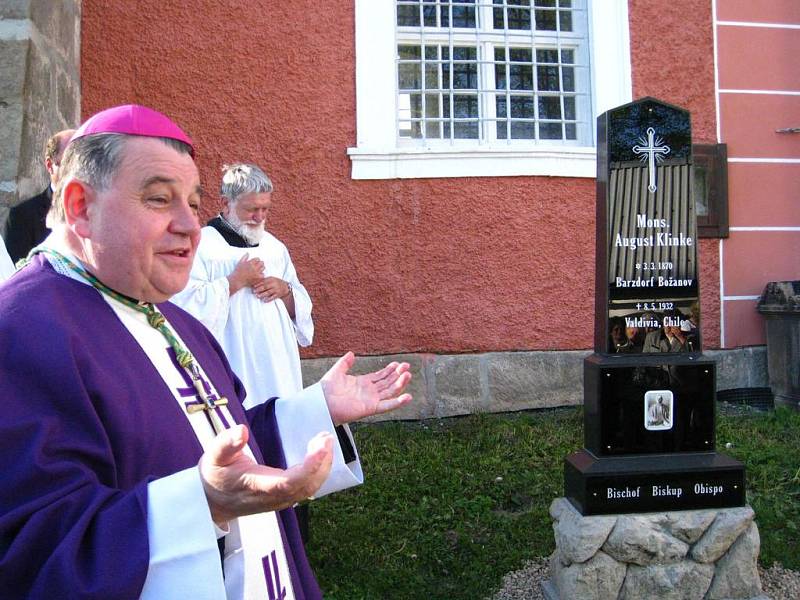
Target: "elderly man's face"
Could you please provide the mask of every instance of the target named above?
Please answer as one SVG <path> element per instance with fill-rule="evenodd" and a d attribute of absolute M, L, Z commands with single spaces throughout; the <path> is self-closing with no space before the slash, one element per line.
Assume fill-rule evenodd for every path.
<path fill-rule="evenodd" d="M 265 230 L 267 216 L 272 206 L 272 192 L 243 194 L 233 203 L 226 204 L 223 214 L 226 218 L 249 243 L 258 244 L 263 237 Z"/>
<path fill-rule="evenodd" d="M 87 238 L 86 258 L 95 275 L 111 288 L 134 298 L 151 302 L 164 302 L 186 286 L 200 235 L 200 228 L 197 213 L 202 192 L 197 169 L 191 157 L 178 152 L 156 139 L 131 137 L 125 144 L 120 167 L 108 189 L 94 192 L 94 197 L 88 207 L 89 234 Z"/>

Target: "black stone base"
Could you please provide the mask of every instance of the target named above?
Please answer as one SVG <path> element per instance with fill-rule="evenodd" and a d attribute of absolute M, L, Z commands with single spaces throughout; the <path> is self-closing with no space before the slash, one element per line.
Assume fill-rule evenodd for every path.
<path fill-rule="evenodd" d="M 565 496 L 583 516 L 591 515 L 738 507 L 745 505 L 745 469 L 742 463 L 726 455 L 713 452 L 705 453 L 659 454 L 610 458 L 598 458 L 585 449 L 565 457 Z"/>

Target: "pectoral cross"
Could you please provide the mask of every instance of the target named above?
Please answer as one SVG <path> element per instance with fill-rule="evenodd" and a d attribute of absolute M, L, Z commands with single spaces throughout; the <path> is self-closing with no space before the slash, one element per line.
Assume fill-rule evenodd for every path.
<path fill-rule="evenodd" d="M 654 128 L 650 127 L 646 130 L 647 134 L 647 139 L 640 137 L 640 144 L 634 145 L 632 150 L 635 154 L 640 155 L 641 161 L 648 161 L 649 175 L 649 182 L 648 189 L 651 193 L 655 193 L 656 189 L 656 162 L 663 160 L 663 155 L 669 154 L 670 148 L 663 144 L 663 138 L 655 138 L 655 132 Z"/>
<path fill-rule="evenodd" d="M 228 404 L 228 400 L 224 397 L 216 398 L 206 392 L 203 380 L 200 375 L 199 368 L 194 364 L 191 365 L 192 375 L 192 383 L 199 401 L 186 404 L 186 409 L 189 414 L 193 414 L 202 411 L 207 411 L 206 415 L 210 423 L 216 434 L 220 433 L 228 428 L 227 422 L 219 407 Z"/>

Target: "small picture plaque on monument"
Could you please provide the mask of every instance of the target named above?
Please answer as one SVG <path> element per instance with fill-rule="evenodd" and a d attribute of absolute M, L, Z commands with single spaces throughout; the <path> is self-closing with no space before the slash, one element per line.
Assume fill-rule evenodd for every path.
<path fill-rule="evenodd" d="M 743 506 L 745 498 L 744 466 L 739 462 L 715 451 L 715 362 L 702 355 L 695 207 L 692 196 L 691 124 L 688 112 L 650 97 L 610 110 L 598 118 L 598 149 L 595 316 L 595 352 L 584 363 L 584 449 L 565 458 L 565 496 L 584 515 Z"/>

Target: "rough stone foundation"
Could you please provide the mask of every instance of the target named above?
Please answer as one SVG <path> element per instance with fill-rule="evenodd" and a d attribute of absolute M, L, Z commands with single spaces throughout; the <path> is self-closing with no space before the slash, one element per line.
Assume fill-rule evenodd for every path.
<path fill-rule="evenodd" d="M 550 578 L 542 587 L 547 600 L 769 600 L 763 595 L 757 567 L 760 539 L 751 507 L 583 517 L 565 498 L 557 498 L 550 506 L 557 549 L 550 558 Z"/>

